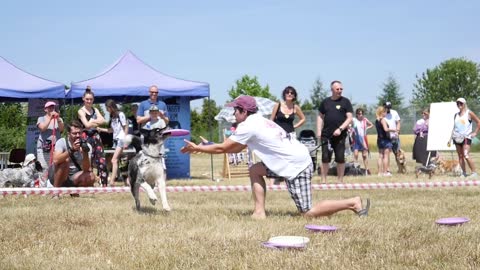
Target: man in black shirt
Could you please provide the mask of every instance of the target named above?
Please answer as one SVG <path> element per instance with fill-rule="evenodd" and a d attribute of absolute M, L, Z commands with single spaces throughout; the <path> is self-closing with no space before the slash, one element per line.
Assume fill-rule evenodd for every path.
<path fill-rule="evenodd" d="M 335 161 L 337 164 L 337 175 L 339 182 L 343 183 L 343 179 L 345 168 L 345 140 L 347 136 L 347 129 L 353 118 L 353 109 L 350 100 L 342 96 L 343 88 L 341 81 L 334 81 L 330 84 L 332 95 L 321 102 L 319 109 L 319 114 L 317 118 L 317 135 L 322 147 L 322 161 L 321 172 L 322 182 L 326 184 L 326 178 L 333 151 L 335 154 Z"/>

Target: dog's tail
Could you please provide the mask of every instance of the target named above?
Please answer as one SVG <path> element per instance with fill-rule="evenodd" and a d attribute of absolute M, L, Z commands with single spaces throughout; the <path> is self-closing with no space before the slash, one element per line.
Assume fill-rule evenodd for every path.
<path fill-rule="evenodd" d="M 138 136 L 134 136 L 134 135 L 129 134 L 125 137 L 124 142 L 126 146 L 132 145 L 135 149 L 137 153 L 142 149 L 141 144 L 142 144 L 141 140 Z"/>

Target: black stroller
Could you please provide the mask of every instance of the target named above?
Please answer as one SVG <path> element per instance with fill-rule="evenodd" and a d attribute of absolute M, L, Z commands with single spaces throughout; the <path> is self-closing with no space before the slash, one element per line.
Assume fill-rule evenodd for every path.
<path fill-rule="evenodd" d="M 310 153 L 310 154 L 313 164 L 314 171 L 316 171 L 317 163 L 317 150 L 319 147 L 317 144 L 317 139 L 314 131 L 306 129 L 301 131 L 298 138 L 299 141 L 306 146 Z"/>

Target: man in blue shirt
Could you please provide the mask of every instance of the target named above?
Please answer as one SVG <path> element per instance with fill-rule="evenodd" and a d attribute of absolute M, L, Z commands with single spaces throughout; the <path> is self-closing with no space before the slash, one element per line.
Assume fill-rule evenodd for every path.
<path fill-rule="evenodd" d="M 152 105 L 156 105 L 159 110 L 159 119 L 162 119 L 167 126 L 169 122 L 167 106 L 162 100 L 158 100 L 158 96 L 159 92 L 158 87 L 153 84 L 149 89 L 149 94 L 150 98 L 140 103 L 137 113 L 136 119 L 138 124 L 142 127 L 150 120 L 149 110 Z"/>

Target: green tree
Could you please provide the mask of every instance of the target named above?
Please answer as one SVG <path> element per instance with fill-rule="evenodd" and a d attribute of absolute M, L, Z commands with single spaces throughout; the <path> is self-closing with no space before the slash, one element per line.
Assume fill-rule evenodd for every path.
<path fill-rule="evenodd" d="M 236 85 L 228 92 L 230 97 L 232 100 L 241 95 L 248 95 L 257 97 L 261 97 L 268 98 L 272 100 L 277 100 L 277 98 L 271 94 L 269 88 L 268 84 L 264 87 L 261 86 L 256 76 L 251 77 L 245 74 L 242 78 L 236 81 Z"/>
<path fill-rule="evenodd" d="M 2 138 L 0 141 L 0 150 L 4 151 L 8 151 L 14 148 L 25 148 L 26 144 L 27 107 L 19 103 L 0 103 L 0 138 Z"/>
<path fill-rule="evenodd" d="M 191 129 L 192 139 L 197 142 L 199 141 L 199 136 L 202 136 L 208 138 L 213 141 L 219 141 L 218 134 L 217 129 L 218 131 L 218 122 L 213 118 L 220 112 L 220 107 L 217 106 L 215 101 L 210 99 L 203 99 L 202 109 L 200 113 L 194 110 L 191 111 Z"/>
<path fill-rule="evenodd" d="M 394 75 L 389 75 L 389 76 L 386 81 L 383 85 L 382 94 L 378 96 L 377 97 L 378 102 L 377 103 L 379 106 L 384 104 L 384 103 L 388 101 L 392 103 L 392 107 L 396 110 L 401 110 L 403 107 L 403 97 L 400 92 L 400 87 L 399 85 L 393 76 Z"/>
<path fill-rule="evenodd" d="M 455 100 L 459 97 L 463 97 L 469 101 L 476 101 L 480 96 L 480 66 L 475 62 L 462 58 L 452 58 L 441 63 L 432 69 L 428 69 L 420 76 L 416 75 L 417 81 L 414 85 L 414 89 L 412 92 L 412 98 L 411 103 L 416 105 L 417 108 L 427 107 L 430 103 Z"/>
<path fill-rule="evenodd" d="M 329 96 L 328 91 L 324 88 L 323 83 L 320 78 L 319 76 L 315 81 L 311 90 L 310 99 L 313 109 L 317 109 L 319 108 L 322 101 Z"/>

